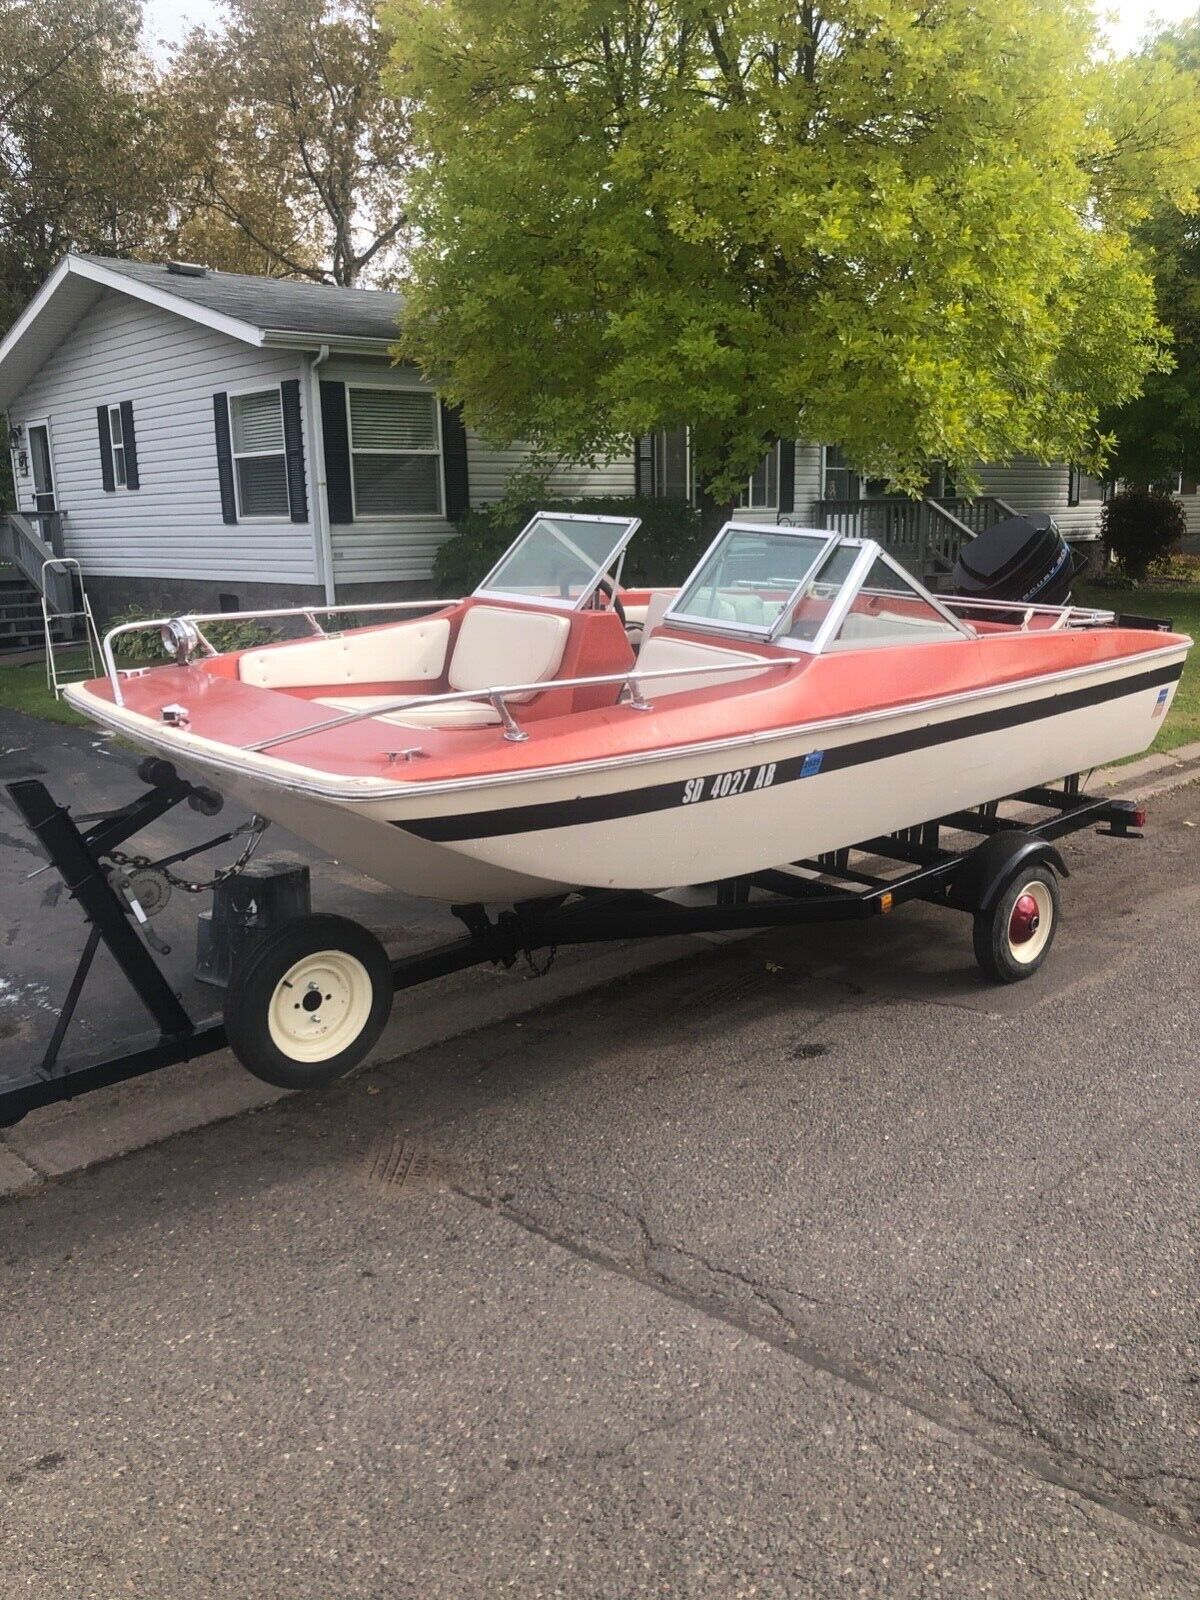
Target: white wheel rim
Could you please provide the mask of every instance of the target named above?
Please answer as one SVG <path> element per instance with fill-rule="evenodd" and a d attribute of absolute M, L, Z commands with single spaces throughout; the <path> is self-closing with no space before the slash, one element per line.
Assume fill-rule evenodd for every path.
<path fill-rule="evenodd" d="M 1036 878 L 1022 886 L 1018 893 L 1010 910 L 1008 926 L 1006 933 L 1010 954 L 1015 962 L 1026 965 L 1031 964 L 1040 957 L 1049 941 L 1053 930 L 1054 907 L 1051 892 L 1047 884 Z M 1016 908 L 1021 899 L 1027 895 L 1035 902 L 1037 909 L 1037 926 L 1028 936 L 1020 939 L 1014 937 L 1013 925 Z"/>
<path fill-rule="evenodd" d="M 356 1041 L 369 1019 L 373 1000 L 373 987 L 367 968 L 356 958 L 341 950 L 327 950 L 308 954 L 287 970 L 276 987 L 268 1007 L 268 1028 L 273 1044 L 291 1060 L 302 1063 L 320 1063 L 339 1055 Z"/>

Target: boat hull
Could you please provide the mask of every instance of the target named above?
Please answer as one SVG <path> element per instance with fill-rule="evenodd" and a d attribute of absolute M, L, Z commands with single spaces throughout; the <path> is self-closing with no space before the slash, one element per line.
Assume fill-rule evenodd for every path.
<path fill-rule="evenodd" d="M 386 884 L 419 896 L 450 901 L 508 901 L 577 888 L 661 889 L 745 874 L 854 844 L 1138 753 L 1152 742 L 1171 703 L 1187 651 L 1180 648 L 1113 660 L 1035 681 L 1018 682 L 882 712 L 639 756 L 506 776 L 483 784 L 399 785 L 385 795 L 338 796 L 268 779 L 155 739 L 153 746 L 201 779 Z"/>

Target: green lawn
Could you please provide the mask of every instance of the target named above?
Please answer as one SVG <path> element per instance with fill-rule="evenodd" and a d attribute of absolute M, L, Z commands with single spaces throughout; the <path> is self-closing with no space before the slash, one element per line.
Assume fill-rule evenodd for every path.
<path fill-rule="evenodd" d="M 40 658 L 25 666 L 3 664 L 0 657 L 0 705 L 29 715 L 72 726 L 87 726 L 86 722 L 66 705 L 56 700 L 46 684 L 45 664 Z M 64 652 L 56 657 L 60 672 L 65 677 L 77 677 L 87 666 L 86 655 L 81 651 Z"/>
<path fill-rule="evenodd" d="M 1074 592 L 1075 603 L 1119 611 L 1170 618 L 1176 630 L 1197 639 L 1198 648 L 1189 653 L 1181 682 L 1164 725 L 1151 748 L 1155 752 L 1163 752 L 1200 740 L 1200 588 L 1178 590 L 1152 589 L 1124 592 L 1101 588 L 1082 588 Z"/>

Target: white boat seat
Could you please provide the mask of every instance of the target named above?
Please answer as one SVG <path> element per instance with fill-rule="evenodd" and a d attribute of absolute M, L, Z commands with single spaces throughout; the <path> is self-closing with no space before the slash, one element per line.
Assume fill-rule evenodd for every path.
<path fill-rule="evenodd" d="M 410 710 L 403 706 L 403 697 L 382 695 L 322 697 L 314 703 L 341 711 L 369 711 L 376 707 L 389 706 L 390 710 L 381 714 L 378 719 L 401 726 L 454 728 L 499 725 L 501 718 L 490 702 L 472 700 L 414 707 Z"/>
<path fill-rule="evenodd" d="M 246 651 L 239 660 L 239 680 L 257 688 L 283 690 L 299 687 L 397 681 L 436 681 L 443 671 L 451 624 L 446 617 L 368 629 L 353 629 L 339 635 L 298 641 L 269 648 Z"/>
<path fill-rule="evenodd" d="M 463 618 L 450 660 L 447 679 L 451 690 L 480 692 L 504 683 L 530 683 L 553 678 L 561 662 L 570 630 L 569 617 L 542 612 L 475 605 Z M 508 697 L 513 704 L 532 699 L 536 690 Z"/>
<path fill-rule="evenodd" d="M 637 663 L 638 673 L 685 668 L 746 664 L 744 670 L 706 674 L 698 671 L 694 675 L 640 682 L 639 686 L 644 697 L 651 702 L 662 697 L 735 682 L 759 675 L 761 668 L 752 664 L 761 661 L 768 666 L 776 664 L 746 653 L 656 633 L 643 644 Z"/>

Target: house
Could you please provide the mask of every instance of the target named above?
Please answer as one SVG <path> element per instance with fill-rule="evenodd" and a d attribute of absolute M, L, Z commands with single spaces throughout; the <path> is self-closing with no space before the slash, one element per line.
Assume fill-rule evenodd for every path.
<path fill-rule="evenodd" d="M 68 254 L 0 343 L 0 408 L 6 412 L 17 502 L 8 548 L 43 553 L 29 532 L 80 562 L 96 612 L 108 616 L 134 605 L 153 610 L 231 610 L 429 595 L 434 553 L 464 509 L 498 500 L 525 452 L 492 448 L 470 431 L 413 368 L 393 365 L 389 357 L 403 303 L 400 295 L 227 273 L 179 263 L 156 264 Z M 1012 510 L 1050 510 L 1070 538 L 1095 538 L 1102 486 L 1066 465 L 1022 461 L 979 469 L 983 494 L 967 502 L 938 471 L 923 501 L 901 500 L 852 472 L 835 446 L 783 440 L 747 482 L 739 516 L 825 525 L 877 537 L 920 572 L 943 570 L 963 538 Z M 652 435 L 604 466 L 563 465 L 552 478 L 552 492 L 568 499 L 592 494 L 694 496 L 686 429 Z"/>
<path fill-rule="evenodd" d="M 433 555 L 465 507 L 497 500 L 523 452 L 486 447 L 415 371 L 389 360 L 403 300 L 397 294 L 70 254 L 63 259 L 0 344 L 0 409 L 6 411 L 18 513 L 81 564 L 95 610 L 106 617 L 126 608 L 220 610 L 429 594 Z M 566 497 L 634 492 L 632 455 L 607 467 L 564 467 L 554 477 L 554 490 Z"/>

